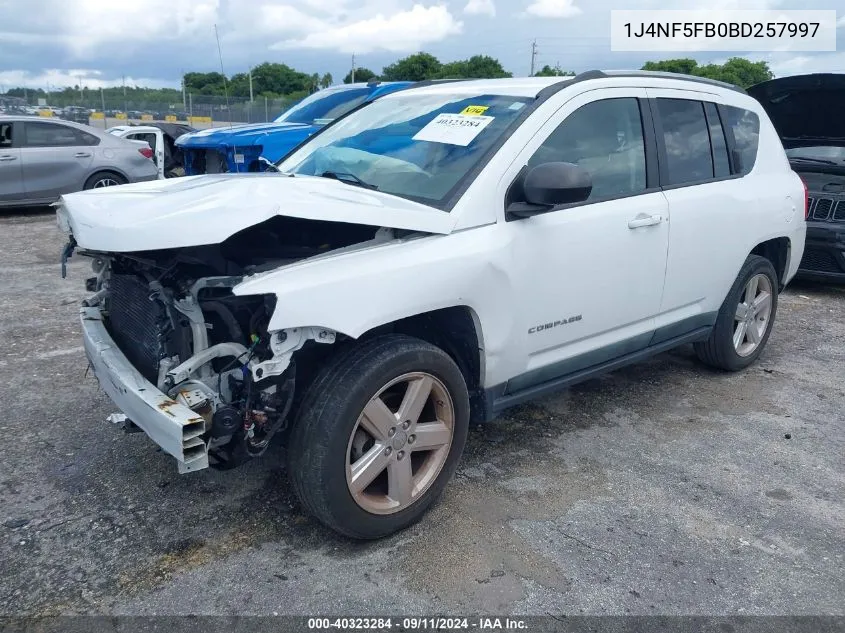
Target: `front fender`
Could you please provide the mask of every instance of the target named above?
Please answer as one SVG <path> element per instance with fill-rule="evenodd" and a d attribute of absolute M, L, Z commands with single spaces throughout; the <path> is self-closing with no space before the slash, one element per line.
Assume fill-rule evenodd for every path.
<path fill-rule="evenodd" d="M 516 313 L 512 304 L 513 292 L 507 235 L 497 224 L 443 236 L 430 236 L 402 241 L 398 240 L 364 249 L 295 264 L 246 280 L 232 290 L 236 295 L 275 294 L 277 298 L 276 308 L 268 326 L 271 331 L 303 327 L 325 328 L 356 338 L 376 327 L 408 317 L 448 307 L 467 306 L 475 312 L 480 327 L 479 340 L 484 342 L 487 379 L 495 372 L 496 361 L 516 332 Z"/>

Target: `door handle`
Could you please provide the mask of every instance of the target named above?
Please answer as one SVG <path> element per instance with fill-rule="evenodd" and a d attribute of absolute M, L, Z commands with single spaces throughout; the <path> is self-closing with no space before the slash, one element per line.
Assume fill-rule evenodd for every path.
<path fill-rule="evenodd" d="M 656 225 L 661 223 L 663 219 L 661 215 L 657 214 L 654 215 L 640 214 L 628 222 L 628 229 L 634 229 Z"/>
<path fill-rule="evenodd" d="M 79 152 L 74 155 L 74 157 L 79 158 L 84 158 L 91 157 L 92 153 L 83 152 Z"/>
<path fill-rule="evenodd" d="M 2 155 L 4 156 L 0 156 L 0 161 L 12 161 L 17 160 L 17 156 L 7 155 Z"/>

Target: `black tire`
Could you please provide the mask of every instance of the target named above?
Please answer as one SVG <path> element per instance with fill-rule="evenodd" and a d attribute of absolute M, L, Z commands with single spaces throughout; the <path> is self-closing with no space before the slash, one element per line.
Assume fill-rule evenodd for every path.
<path fill-rule="evenodd" d="M 754 363 L 763 351 L 773 328 L 777 310 L 779 284 L 777 274 L 770 260 L 758 255 L 750 255 L 746 260 L 719 311 L 713 331 L 707 341 L 693 344 L 695 351 L 700 361 L 712 367 L 728 371 L 737 371 L 745 368 Z M 740 356 L 733 343 L 735 324 L 735 314 L 746 285 L 752 277 L 761 273 L 768 277 L 772 287 L 771 312 L 766 330 L 755 350 L 747 356 Z"/>
<path fill-rule="evenodd" d="M 117 185 L 126 184 L 127 180 L 119 174 L 108 171 L 103 171 L 93 174 L 85 183 L 83 189 L 86 190 L 93 189 L 98 182 L 105 179 L 109 179 L 115 181 Z"/>
<path fill-rule="evenodd" d="M 453 475 L 463 450 L 469 426 L 469 396 L 463 375 L 452 359 L 438 347 L 410 336 L 390 334 L 377 337 L 352 346 L 337 356 L 316 378 L 305 395 L 290 438 L 288 453 L 288 476 L 303 506 L 321 522 L 341 534 L 358 539 L 376 539 L 408 527 L 419 519 L 438 498 Z M 427 490 L 409 506 L 393 514 L 376 514 L 368 512 L 355 501 L 347 486 L 346 473 L 348 443 L 363 408 L 380 389 L 392 380 L 409 372 L 426 372 L 438 378 L 448 391 L 454 406 L 454 428 L 451 446 L 442 468 Z"/>

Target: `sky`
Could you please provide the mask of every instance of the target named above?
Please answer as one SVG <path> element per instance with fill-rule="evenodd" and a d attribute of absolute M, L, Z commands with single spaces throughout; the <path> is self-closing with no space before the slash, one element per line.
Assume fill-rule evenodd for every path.
<path fill-rule="evenodd" d="M 692 56 L 701 62 L 722 61 L 735 53 L 630 53 L 610 52 L 610 9 L 837 9 L 837 53 L 756 53 L 744 55 L 753 60 L 766 60 L 777 76 L 815 72 L 845 72 L 845 0 L 0 0 L 0 92 L 15 86 L 52 89 L 80 84 L 92 88 L 122 84 L 156 87 L 179 87 L 183 72 L 221 70 L 214 30 L 217 24 L 226 74 L 241 72 L 263 61 L 282 62 L 307 73 L 331 73 L 337 83 L 349 71 L 354 53 L 357 65 L 377 71 L 402 56 L 424 49 L 445 62 L 483 53 L 497 58 L 516 76 L 529 74 L 533 40 L 537 43 L 536 68 L 547 64 L 569 70 L 638 68 L 647 60 Z"/>

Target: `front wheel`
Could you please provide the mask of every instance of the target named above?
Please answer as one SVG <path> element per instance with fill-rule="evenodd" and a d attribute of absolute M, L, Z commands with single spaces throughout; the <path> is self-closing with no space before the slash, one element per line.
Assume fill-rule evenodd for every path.
<path fill-rule="evenodd" d="M 708 340 L 694 345 L 697 356 L 704 363 L 717 368 L 732 371 L 740 370 L 750 365 L 760 356 L 770 336 L 776 314 L 778 299 L 778 280 L 774 267 L 767 258 L 751 254 L 746 260 L 734 284 L 720 309 L 715 326 Z"/>
<path fill-rule="evenodd" d="M 455 471 L 468 434 L 469 400 L 465 379 L 452 359 L 440 349 L 421 340 L 402 335 L 386 335 L 357 345 L 343 353 L 315 380 L 304 400 L 290 440 L 288 463 L 289 476 L 303 505 L 325 525 L 352 538 L 371 539 L 385 536 L 416 522 L 440 495 Z"/>

